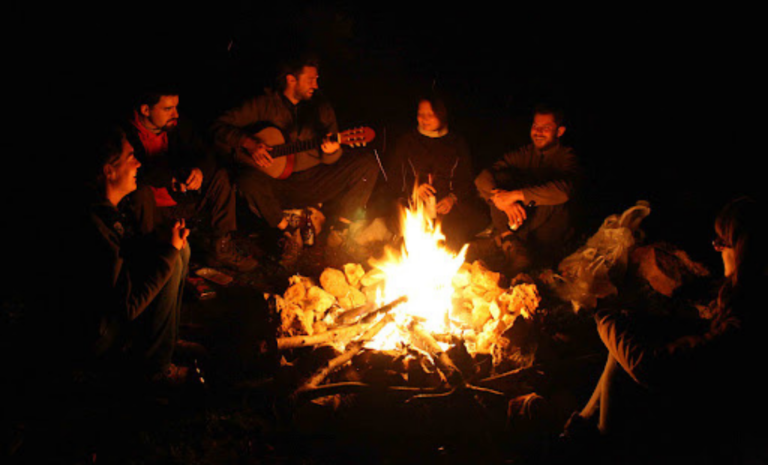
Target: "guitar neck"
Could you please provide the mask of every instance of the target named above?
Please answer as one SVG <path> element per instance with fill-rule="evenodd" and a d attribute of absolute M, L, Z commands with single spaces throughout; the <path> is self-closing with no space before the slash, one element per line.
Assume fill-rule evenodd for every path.
<path fill-rule="evenodd" d="M 323 142 L 324 138 L 317 138 L 309 140 L 293 142 L 274 146 L 270 154 L 273 158 L 285 156 L 301 152 L 318 148 Z M 338 138 L 335 134 L 331 139 Z"/>

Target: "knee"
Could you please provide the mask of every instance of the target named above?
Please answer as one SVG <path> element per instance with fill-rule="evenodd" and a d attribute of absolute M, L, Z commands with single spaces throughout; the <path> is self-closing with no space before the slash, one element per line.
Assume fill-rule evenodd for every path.
<path fill-rule="evenodd" d="M 379 170 L 379 165 L 376 156 L 373 152 L 367 152 L 357 155 L 352 155 L 355 157 L 353 162 L 354 164 L 367 180 L 374 181 L 378 178 Z"/>
<path fill-rule="evenodd" d="M 255 169 L 247 168 L 241 171 L 237 174 L 236 181 L 237 188 L 244 196 L 249 197 L 257 196 L 271 186 L 272 178 Z"/>
<path fill-rule="evenodd" d="M 214 173 L 210 180 L 209 185 L 220 185 L 231 186 L 231 177 L 227 169 L 222 168 L 218 168 Z"/>
<path fill-rule="evenodd" d="M 189 263 L 191 255 L 191 246 L 187 243 L 180 251 L 179 259 L 179 264 L 182 269 L 186 269 Z"/>
<path fill-rule="evenodd" d="M 173 267 L 169 281 L 169 285 L 176 286 L 186 276 L 191 255 L 191 250 L 189 244 L 186 244 L 179 252 L 179 254 L 173 265 Z"/>

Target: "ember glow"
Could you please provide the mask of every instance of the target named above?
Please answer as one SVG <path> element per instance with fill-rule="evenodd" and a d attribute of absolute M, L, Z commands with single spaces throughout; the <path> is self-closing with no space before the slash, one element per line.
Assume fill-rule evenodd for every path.
<path fill-rule="evenodd" d="M 414 195 L 408 208 L 402 210 L 403 240 L 402 250 L 396 251 L 388 248 L 383 258 L 372 261 L 371 265 L 382 271 L 385 275 L 383 291 L 378 295 L 379 305 L 392 301 L 405 295 L 409 299 L 394 310 L 395 322 L 381 332 L 366 346 L 380 350 L 390 350 L 407 341 L 408 333 L 404 328 L 415 321 L 431 333 L 451 333 L 449 317 L 454 290 L 452 280 L 464 262 L 467 248 L 466 244 L 457 255 L 445 247 L 445 237 L 441 230 L 439 222 L 431 220 L 426 213 L 425 203 Z"/>

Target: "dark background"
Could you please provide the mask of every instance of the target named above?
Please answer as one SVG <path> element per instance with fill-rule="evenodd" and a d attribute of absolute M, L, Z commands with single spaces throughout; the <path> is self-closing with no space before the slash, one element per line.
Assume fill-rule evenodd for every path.
<path fill-rule="evenodd" d="M 184 116 L 204 125 L 224 109 L 268 85 L 277 59 L 308 46 L 322 58 L 321 90 L 335 105 L 341 128 L 364 123 L 378 129 L 377 143 L 391 142 L 400 131 L 415 125 L 415 95 L 434 86 L 449 97 L 453 130 L 464 134 L 470 141 L 478 170 L 510 148 L 526 143 L 532 105 L 543 100 L 562 105 L 569 115 L 565 142 L 575 148 L 589 175 L 582 196 L 594 228 L 609 214 L 620 213 L 639 200 L 650 200 L 653 212 L 643 225 L 658 239 L 683 244 L 702 260 L 712 234 L 712 218 L 723 203 L 740 193 L 762 196 L 762 122 L 750 112 L 761 109 L 762 76 L 758 72 L 763 55 L 753 14 L 724 5 L 680 11 L 638 3 L 601 7 L 476 2 L 459 4 L 355 2 L 254 2 L 225 0 L 192 6 L 192 2 L 103 2 L 93 5 L 66 2 L 55 5 L 26 2 L 6 8 L 3 46 L 6 104 L 5 168 L 2 181 L 5 210 L 3 231 L 20 241 L 7 249 L 29 266 L 29 251 L 66 246 L 57 242 L 57 225 L 75 205 L 68 203 L 71 173 L 84 156 L 82 148 L 93 123 L 124 111 L 130 92 L 147 79 L 175 77 L 182 86 L 181 107 Z"/>

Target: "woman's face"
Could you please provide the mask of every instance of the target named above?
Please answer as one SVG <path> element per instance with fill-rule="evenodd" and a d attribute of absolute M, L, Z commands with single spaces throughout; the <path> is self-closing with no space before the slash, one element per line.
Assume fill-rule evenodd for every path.
<path fill-rule="evenodd" d="M 724 276 L 727 277 L 731 276 L 735 270 L 736 263 L 735 260 L 734 249 L 730 247 L 726 247 L 721 251 L 724 268 Z"/>
<path fill-rule="evenodd" d="M 437 131 L 441 128 L 441 122 L 435 114 L 429 101 L 421 101 L 418 106 L 417 119 L 420 130 L 432 132 Z"/>
<path fill-rule="evenodd" d="M 723 239 L 718 231 L 718 236 L 713 242 L 714 249 L 721 253 L 721 257 L 724 265 L 724 273 L 725 277 L 731 276 L 735 270 L 736 264 L 734 247 L 727 241 Z"/>

